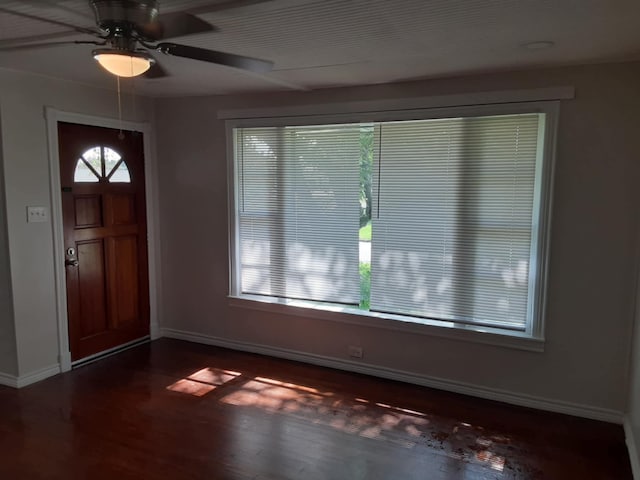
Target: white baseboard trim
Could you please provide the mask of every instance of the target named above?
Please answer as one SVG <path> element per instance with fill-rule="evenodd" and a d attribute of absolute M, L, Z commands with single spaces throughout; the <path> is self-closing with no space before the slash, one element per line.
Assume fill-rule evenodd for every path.
<path fill-rule="evenodd" d="M 64 353 L 60 355 L 61 372 L 66 372 L 70 371 L 72 367 L 71 354 L 70 352 L 64 352 Z"/>
<path fill-rule="evenodd" d="M 150 340 L 152 341 L 161 338 L 161 332 L 159 324 L 155 323 L 151 323 L 150 326 Z"/>
<path fill-rule="evenodd" d="M 640 480 L 640 463 L 639 452 L 637 448 L 638 444 L 635 439 L 634 432 L 630 419 L 628 415 L 626 415 L 623 422 L 626 443 L 628 450 L 631 466 L 633 476 L 634 480 Z"/>
<path fill-rule="evenodd" d="M 22 388 L 50 377 L 61 373 L 61 364 L 55 364 L 50 366 L 49 366 L 24 375 L 17 376 L 17 382 L 16 388 Z"/>
<path fill-rule="evenodd" d="M 26 375 L 16 376 L 3 373 L 0 373 L 0 385 L 3 385 L 14 388 L 22 388 L 55 375 L 62 372 L 60 364 L 55 364 L 48 367 L 43 368 L 27 374 Z"/>
<path fill-rule="evenodd" d="M 14 388 L 18 388 L 18 384 L 16 376 L 4 373 L 0 373 L 0 385 L 1 385 Z"/>
<path fill-rule="evenodd" d="M 409 383 L 467 395 L 536 409 L 565 414 L 613 423 L 623 424 L 623 413 L 619 411 L 568 402 L 554 400 L 466 383 L 428 376 L 351 361 L 262 345 L 235 341 L 207 335 L 167 328 L 162 328 L 161 333 L 164 337 L 184 340 L 192 342 L 228 348 L 235 350 L 250 352 L 348 371 Z"/>

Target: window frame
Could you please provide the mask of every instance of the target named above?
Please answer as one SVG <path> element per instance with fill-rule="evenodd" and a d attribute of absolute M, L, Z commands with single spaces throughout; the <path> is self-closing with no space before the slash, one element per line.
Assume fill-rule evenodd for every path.
<path fill-rule="evenodd" d="M 308 107 L 308 115 L 279 116 L 277 110 L 270 116 L 225 119 L 226 129 L 229 203 L 229 306 L 333 321 L 462 340 L 534 351 L 543 351 L 545 339 L 545 315 L 546 307 L 553 179 L 555 166 L 555 155 L 560 101 L 556 100 L 531 101 L 430 108 L 424 108 L 326 114 L 313 114 L 313 108 Z M 517 331 L 474 325 L 447 325 L 447 322 L 366 311 L 326 304 L 242 294 L 240 288 L 240 277 L 238 203 L 238 173 L 235 167 L 236 138 L 234 128 L 269 127 L 304 125 L 319 125 L 333 123 L 361 123 L 517 114 L 525 113 L 545 113 L 539 129 L 539 159 L 536 163 L 534 198 L 534 210 L 532 216 L 531 264 L 529 270 L 529 289 L 528 320 L 525 331 Z"/>

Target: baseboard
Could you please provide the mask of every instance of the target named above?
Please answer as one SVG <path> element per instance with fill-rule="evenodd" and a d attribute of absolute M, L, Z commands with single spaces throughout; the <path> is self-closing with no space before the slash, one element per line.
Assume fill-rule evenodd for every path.
<path fill-rule="evenodd" d="M 3 373 L 0 373 L 0 385 L 3 385 L 14 388 L 22 388 L 45 379 L 62 372 L 60 364 L 55 364 L 48 367 L 43 368 L 27 374 L 26 375 L 16 376 Z"/>
<path fill-rule="evenodd" d="M 0 373 L 0 385 L 1 385 L 14 388 L 18 388 L 18 384 L 16 376 L 4 373 Z"/>
<path fill-rule="evenodd" d="M 43 368 L 27 374 L 25 375 L 21 375 L 17 377 L 17 383 L 16 387 L 21 388 L 32 384 L 38 382 L 47 378 L 55 375 L 61 373 L 61 364 L 55 364 L 48 367 Z"/>
<path fill-rule="evenodd" d="M 327 367 L 385 378 L 496 401 L 542 410 L 620 424 L 623 423 L 623 413 L 619 411 L 568 402 L 554 400 L 485 387 L 477 385 L 428 376 L 351 361 L 262 345 L 236 341 L 174 329 L 163 328 L 160 333 L 165 337 L 222 347 L 297 361 Z"/>
<path fill-rule="evenodd" d="M 151 323 L 150 326 L 150 340 L 152 341 L 161 338 L 161 333 L 159 324 L 155 323 Z"/>
<path fill-rule="evenodd" d="M 71 369 L 72 362 L 69 353 L 61 355 L 61 363 L 54 364 L 18 377 L 2 373 L 0 373 L 0 385 L 3 385 L 15 388 L 22 388 Z M 105 357 L 150 341 L 150 337 L 146 336 L 141 338 L 117 347 L 72 363 L 74 367 L 80 364 L 85 364 Z"/>
<path fill-rule="evenodd" d="M 637 448 L 638 444 L 635 439 L 634 431 L 630 420 L 629 415 L 625 416 L 623 426 L 624 426 L 625 438 L 628 450 L 632 471 L 634 480 L 640 480 L 640 463 L 639 452 Z"/>
<path fill-rule="evenodd" d="M 72 367 L 71 362 L 72 364 L 71 357 L 71 353 L 67 351 L 67 352 L 62 353 L 59 358 L 60 358 L 61 372 L 66 372 L 70 371 Z"/>

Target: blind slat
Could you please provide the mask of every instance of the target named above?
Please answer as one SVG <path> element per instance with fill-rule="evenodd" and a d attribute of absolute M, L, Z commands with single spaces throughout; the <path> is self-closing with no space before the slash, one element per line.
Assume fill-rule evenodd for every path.
<path fill-rule="evenodd" d="M 538 142 L 539 113 L 490 117 L 462 118 L 387 123 L 377 126 L 374 174 L 374 215 L 372 229 L 371 310 L 483 324 L 492 323 L 524 329 L 527 318 L 529 269 L 532 215 Z"/>

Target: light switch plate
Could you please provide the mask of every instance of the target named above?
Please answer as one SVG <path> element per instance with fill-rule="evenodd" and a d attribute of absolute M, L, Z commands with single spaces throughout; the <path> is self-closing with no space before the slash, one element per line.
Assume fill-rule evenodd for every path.
<path fill-rule="evenodd" d="M 48 212 L 46 207 L 42 206 L 27 206 L 27 222 L 30 223 L 47 222 L 49 218 Z"/>

